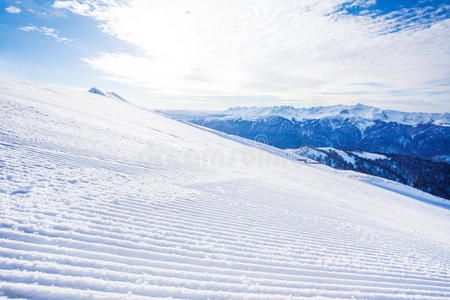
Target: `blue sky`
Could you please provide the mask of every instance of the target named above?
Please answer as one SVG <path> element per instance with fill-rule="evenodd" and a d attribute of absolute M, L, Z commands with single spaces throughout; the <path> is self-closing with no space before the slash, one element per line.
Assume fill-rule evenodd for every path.
<path fill-rule="evenodd" d="M 53 1 L 3 1 L 0 13 L 0 69 L 2 74 L 43 82 L 81 87 L 86 87 L 94 84 L 112 88 L 117 84 L 103 79 L 101 72 L 96 71 L 80 60 L 81 57 L 88 57 L 113 49 L 117 51 L 133 49 L 133 47 L 127 43 L 105 33 L 98 29 L 98 22 L 90 18 L 52 8 Z M 58 36 L 67 37 L 70 41 L 57 41 L 54 37 L 46 35 L 38 31 L 24 31 L 19 28 L 30 26 L 53 28 L 57 31 Z M 7 8 L 12 6 L 19 8 L 21 13 L 8 13 Z"/>
<path fill-rule="evenodd" d="M 0 4 L 0 74 L 49 83 L 65 85 L 87 89 L 94 86 L 114 91 L 136 103 L 154 108 L 222 109 L 230 106 L 277 105 L 309 106 L 316 105 L 364 103 L 381 107 L 412 111 L 450 111 L 450 1 L 414 0 L 356 0 L 246 1 L 136 0 L 131 2 L 110 0 L 65 0 L 59 1 L 3 0 Z"/>

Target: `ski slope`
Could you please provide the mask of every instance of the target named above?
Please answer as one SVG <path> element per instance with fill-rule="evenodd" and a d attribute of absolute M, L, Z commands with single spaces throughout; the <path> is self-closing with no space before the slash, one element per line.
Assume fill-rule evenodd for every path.
<path fill-rule="evenodd" d="M 308 166 L 253 146 L 228 139 L 205 130 L 169 119 L 124 102 L 82 91 L 1 77 L 0 90 L 0 298 L 61 299 L 144 299 L 168 297 L 190 299 L 291 299 L 312 297 L 338 299 L 449 299 L 450 293 L 450 211 L 446 206 L 433 205 L 393 191 L 366 183 L 329 168 Z"/>

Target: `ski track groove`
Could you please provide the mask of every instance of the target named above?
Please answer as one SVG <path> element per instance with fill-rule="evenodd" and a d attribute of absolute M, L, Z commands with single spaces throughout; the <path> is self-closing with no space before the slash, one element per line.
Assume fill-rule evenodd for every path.
<path fill-rule="evenodd" d="M 247 250 L 243 251 L 216 249 L 208 249 L 208 254 L 214 256 L 226 255 L 229 258 L 237 256 L 244 257 L 248 259 L 266 259 L 271 258 L 272 263 L 279 263 L 283 265 L 287 263 L 292 264 L 293 258 L 298 262 L 302 262 L 307 266 L 308 264 L 315 265 L 310 261 L 315 256 L 302 256 L 289 254 L 289 259 L 285 254 L 284 256 L 277 254 L 268 255 L 263 253 L 259 253 L 252 256 L 249 255 Z M 167 243 L 167 239 L 164 244 L 161 240 L 155 239 L 142 238 L 138 243 L 128 244 L 128 248 L 146 250 L 151 250 L 147 245 L 153 245 L 153 250 L 157 244 L 159 250 L 164 250 L 164 248 L 172 248 L 176 249 L 181 247 L 194 253 L 205 250 L 198 246 L 189 246 L 185 244 L 175 243 Z M 120 245 L 124 245 L 124 243 L 119 236 L 111 236 L 104 232 L 85 231 L 71 228 L 71 232 L 74 232 L 82 234 L 87 237 L 92 235 L 91 239 L 79 238 L 79 240 L 83 240 L 89 242 L 93 238 L 96 237 L 97 242 L 102 241 L 103 244 L 107 244 L 119 246 Z M 67 233 L 59 231 L 54 231 L 53 235 L 46 233 L 41 230 L 39 233 L 48 236 L 54 236 L 67 237 Z M 391 266 L 391 269 L 399 270 L 408 274 L 407 270 L 402 269 L 397 266 Z M 15 228 L 25 231 L 31 231 L 16 225 Z M 146 241 L 151 243 L 142 244 L 141 243 Z M 109 240 L 105 239 L 105 237 L 111 238 Z M 197 255 L 197 257 L 201 257 L 204 255 Z M 365 260 L 370 260 L 368 256 Z M 415 273 L 410 273 L 411 275 L 415 275 Z M 373 262 L 377 262 L 375 259 Z"/>
<path fill-rule="evenodd" d="M 54 238 L 52 241 L 59 245 L 63 244 L 62 240 L 71 242 L 71 240 L 102 245 L 108 245 L 114 247 L 119 247 L 123 249 L 141 250 L 150 253 L 158 253 L 163 252 L 174 255 L 179 255 L 194 258 L 192 259 L 204 257 L 204 249 L 201 248 L 193 250 L 184 248 L 182 250 L 180 244 L 170 246 L 171 252 L 167 252 L 168 247 L 161 247 L 159 241 L 154 241 L 150 244 L 124 242 L 117 239 L 105 238 L 105 234 L 96 234 L 92 232 L 82 233 L 75 232 L 73 229 L 69 232 L 57 230 L 48 231 L 40 230 L 36 232 L 45 237 Z M 301 259 L 298 257 L 290 255 L 291 259 L 280 257 L 276 255 L 272 255 L 269 261 L 269 256 L 261 257 L 254 256 L 250 257 L 244 252 L 236 254 L 214 251 L 214 249 L 208 249 L 208 258 L 220 260 L 224 254 L 229 261 L 241 263 L 260 264 L 267 260 L 266 264 L 274 266 L 279 266 L 299 268 L 314 270 L 318 270 L 313 263 L 308 263 L 313 257 L 305 257 Z M 395 274 L 399 272 L 410 275 L 413 278 L 422 278 L 420 273 L 409 272 L 399 266 L 391 266 L 388 268 L 376 268 L 377 264 L 368 264 L 374 270 L 383 271 L 387 274 Z M 332 271 L 354 272 L 366 274 L 355 269 L 349 269 L 339 270 L 339 265 L 333 266 L 331 263 Z M 17 229 L 24 231 L 20 226 L 16 226 Z M 0 230 L 0 236 L 2 236 L 2 230 Z M 442 277 L 442 279 L 448 279 L 448 277 Z M 297 259 L 294 263 L 292 258 Z M 20 240 L 25 241 L 26 237 Z M 9 235 L 4 233 L 5 237 Z M 441 276 L 437 278 L 435 279 L 441 279 Z"/>
<path fill-rule="evenodd" d="M 369 255 L 366 259 L 365 257 L 366 260 L 370 260 L 370 256 Z M 300 258 L 301 257 L 295 256 L 296 258 Z M 373 255 L 374 254 L 376 253 L 369 253 Z M 348 252 L 348 249 L 344 249 L 347 250 Z M 375 261 L 377 260 L 372 260 Z M 391 262 L 392 264 L 392 261 Z"/>
<path fill-rule="evenodd" d="M 161 256 L 155 251 L 133 251 L 133 248 L 122 248 L 114 245 L 114 249 L 109 252 L 116 255 L 141 259 L 151 256 L 151 259 L 156 259 L 160 261 L 174 262 L 178 261 L 177 258 L 184 258 L 184 263 L 196 266 L 203 266 L 200 264 L 202 257 L 196 257 L 169 253 Z M 284 271 L 290 271 L 292 274 L 295 270 L 295 267 L 300 268 L 306 272 L 321 273 L 329 271 L 342 273 L 345 276 L 355 276 L 349 272 L 355 272 L 355 270 L 349 270 L 308 268 L 308 266 L 301 265 L 295 266 L 289 266 L 273 262 L 269 260 L 266 264 L 266 272 L 275 272 L 277 267 L 284 267 Z M 256 270 L 257 263 L 261 264 L 261 262 L 249 262 L 233 259 L 227 256 L 228 262 L 225 266 L 221 259 L 208 256 L 208 265 L 209 265 L 221 268 L 228 268 L 230 267 L 245 270 Z M 100 252 L 102 248 L 102 244 L 94 243 L 90 243 L 91 248 L 87 248 L 88 243 L 67 241 L 60 238 L 51 240 L 59 247 L 78 249 L 84 249 L 93 252 Z M 428 278 L 421 277 L 416 274 L 408 274 L 410 279 L 424 280 L 427 282 Z M 387 278 L 396 278 L 395 273 L 384 272 L 383 275 Z M 50 245 L 45 240 L 42 239 L 33 241 L 36 243 Z M 357 273 L 362 276 L 366 275 L 370 277 L 373 273 L 356 272 Z M 22 241 L 31 243 L 33 240 L 27 238 L 22 236 Z M 436 278 L 435 278 L 435 282 L 442 282 Z"/>

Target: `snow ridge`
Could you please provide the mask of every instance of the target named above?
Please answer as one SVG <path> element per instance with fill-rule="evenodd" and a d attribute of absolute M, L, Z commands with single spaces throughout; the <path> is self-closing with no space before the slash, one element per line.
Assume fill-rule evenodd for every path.
<path fill-rule="evenodd" d="M 353 119 L 356 121 L 366 121 L 361 123 L 361 129 L 371 125 L 370 121 L 380 120 L 386 122 L 394 122 L 402 124 L 411 125 L 426 124 L 431 123 L 441 126 L 450 126 L 450 113 L 432 113 L 410 112 L 403 112 L 392 110 L 384 110 L 374 107 L 361 104 L 357 104 L 353 106 L 349 105 L 341 105 L 325 106 L 305 108 L 295 108 L 291 106 L 253 107 L 234 107 L 222 112 L 218 112 L 218 116 L 211 116 L 206 118 L 206 120 L 221 119 L 225 120 L 240 119 L 252 121 L 273 117 L 282 117 L 290 120 L 294 119 L 298 121 L 313 119 L 333 118 L 340 119 Z"/>
<path fill-rule="evenodd" d="M 107 92 L 95 87 L 92 87 L 88 92 L 102 96 L 108 97 L 111 98 L 125 102 L 127 102 L 126 100 L 117 94 L 113 92 Z"/>

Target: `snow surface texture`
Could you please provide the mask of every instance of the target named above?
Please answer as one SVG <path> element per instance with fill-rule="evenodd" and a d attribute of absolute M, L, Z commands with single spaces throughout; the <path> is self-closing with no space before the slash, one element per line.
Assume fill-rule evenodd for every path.
<path fill-rule="evenodd" d="M 311 166 L 278 155 L 283 151 L 239 138 L 226 139 L 226 135 L 175 121 L 122 102 L 90 93 L 59 87 L 48 86 L 2 77 L 0 86 L 0 297 L 43 299 L 140 299 L 155 297 L 227 299 L 231 298 L 280 299 L 316 296 L 323 298 L 402 299 L 445 299 L 450 297 L 450 222 L 448 206 L 416 200 L 425 194 L 406 186 L 404 195 L 387 188 L 381 181 L 378 187 L 361 181 L 380 180 L 353 172 L 342 172 L 323 166 Z"/>
<path fill-rule="evenodd" d="M 253 121 L 273 117 L 282 117 L 290 120 L 294 119 L 300 121 L 310 119 L 335 118 L 342 119 L 354 119 L 358 121 L 361 131 L 374 124 L 372 121 L 379 120 L 386 122 L 393 122 L 410 125 L 426 124 L 431 123 L 441 126 L 450 126 L 450 113 L 431 113 L 409 112 L 403 112 L 391 110 L 385 110 L 361 104 L 352 106 L 346 105 L 339 105 L 303 108 L 295 108 L 291 106 L 251 107 L 235 107 L 224 111 L 218 112 L 205 118 L 204 115 L 187 111 L 166 111 L 168 115 L 193 119 L 198 116 L 202 116 L 205 120 L 209 121 L 217 119 L 228 120 L 239 119 Z M 164 114 L 165 111 L 158 111 Z"/>

